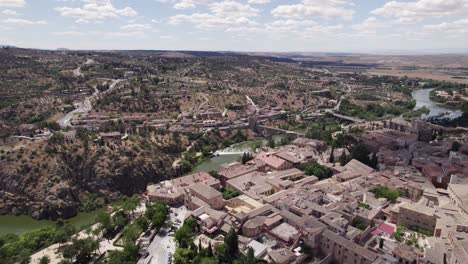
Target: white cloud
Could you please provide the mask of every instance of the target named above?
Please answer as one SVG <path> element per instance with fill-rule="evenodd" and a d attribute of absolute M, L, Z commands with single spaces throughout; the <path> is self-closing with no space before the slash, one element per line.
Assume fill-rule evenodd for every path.
<path fill-rule="evenodd" d="M 4 19 L 0 21 L 5 24 L 22 25 L 42 25 L 47 24 L 46 22 L 42 20 L 38 21 L 34 21 L 25 19 L 21 19 L 7 18 L 9 19 Z"/>
<path fill-rule="evenodd" d="M 217 2 L 210 5 L 209 8 L 212 12 L 218 16 L 223 17 L 223 16 L 228 17 L 250 17 L 257 16 L 259 10 L 255 8 L 253 8 L 249 5 L 243 4 L 237 2 L 231 1 L 225 1 L 221 2 Z"/>
<path fill-rule="evenodd" d="M 307 26 L 317 25 L 318 24 L 314 21 L 310 20 L 302 20 L 289 19 L 285 20 L 278 20 L 268 23 L 265 25 L 266 31 L 271 32 L 276 32 L 291 33 L 294 31 Z"/>
<path fill-rule="evenodd" d="M 151 25 L 147 24 L 129 24 L 121 27 L 122 30 L 131 31 L 140 31 L 147 30 L 152 28 Z"/>
<path fill-rule="evenodd" d="M 196 8 L 198 6 L 204 6 L 217 2 L 216 0 L 157 0 L 158 2 L 165 3 L 174 3 L 173 7 L 180 10 Z"/>
<path fill-rule="evenodd" d="M 248 0 L 248 3 L 251 4 L 266 4 L 272 2 L 269 0 Z"/>
<path fill-rule="evenodd" d="M 13 29 L 10 27 L 8 27 L 0 25 L 0 31 L 8 31 Z"/>
<path fill-rule="evenodd" d="M 257 33 L 264 32 L 264 29 L 259 27 L 230 27 L 225 30 L 226 32 L 241 33 Z"/>
<path fill-rule="evenodd" d="M 65 36 L 69 37 L 67 36 L 75 37 L 87 35 L 85 33 L 76 31 L 62 31 L 60 32 L 52 32 L 53 35 L 58 36 Z"/>
<path fill-rule="evenodd" d="M 181 9 L 181 10 L 185 9 L 189 9 L 197 7 L 196 6 L 194 2 L 190 0 L 183 0 L 173 5 L 175 6 L 172 6 L 176 9 Z"/>
<path fill-rule="evenodd" d="M 318 24 L 313 26 L 305 28 L 303 33 L 306 35 L 311 34 L 313 37 L 313 35 L 318 33 L 325 34 L 334 34 L 334 33 L 343 29 L 344 29 L 344 25 L 340 24 L 336 25 L 320 25 Z"/>
<path fill-rule="evenodd" d="M 169 18 L 169 24 L 173 25 L 177 25 L 181 24 L 186 23 L 194 24 L 197 28 L 205 30 L 219 30 L 234 26 L 256 25 L 257 23 L 249 18 L 243 17 L 220 17 L 216 15 L 205 13 L 196 13 L 189 15 L 185 15 L 181 14 L 173 16 Z"/>
<path fill-rule="evenodd" d="M 3 10 L 1 13 L 5 15 L 10 15 L 15 16 L 19 15 L 19 13 L 13 10 L 12 10 L 6 9 L 8 10 Z"/>
<path fill-rule="evenodd" d="M 436 18 L 458 16 L 462 16 L 468 14 L 468 0 L 418 0 L 407 2 L 395 1 L 391 1 L 386 3 L 381 7 L 370 12 L 373 14 L 383 16 L 389 18 L 396 18 L 398 22 L 407 23 L 415 22 L 431 18 Z"/>
<path fill-rule="evenodd" d="M 0 0 L 0 7 L 24 7 L 26 4 L 25 0 Z"/>
<path fill-rule="evenodd" d="M 369 33 L 374 33 L 378 30 L 381 29 L 388 28 L 391 26 L 389 22 L 385 22 L 381 21 L 374 17 L 370 17 L 360 23 L 352 25 L 351 28 L 362 32 Z"/>
<path fill-rule="evenodd" d="M 160 36 L 161 39 L 165 39 L 169 40 L 174 39 L 174 36 L 170 35 L 164 35 Z"/>
<path fill-rule="evenodd" d="M 168 23 L 172 25 L 177 25 L 185 23 L 193 24 L 197 28 L 205 30 L 222 30 L 231 27 L 236 27 L 253 26 L 258 24 L 250 18 L 258 15 L 259 10 L 254 8 L 247 4 L 243 4 L 232 1 L 225 1 L 209 4 L 208 9 L 212 12 L 208 13 L 195 13 L 187 15 L 185 14 L 181 14 L 175 15 L 169 18 Z"/>
<path fill-rule="evenodd" d="M 312 20 L 300 20 L 289 19 L 285 20 L 277 20 L 267 24 L 273 27 L 295 27 L 304 26 L 315 25 L 318 23 Z"/>
<path fill-rule="evenodd" d="M 468 33 L 468 17 L 467 19 L 463 19 L 451 22 L 445 22 L 438 24 L 426 25 L 425 24 L 424 29 L 430 30 L 441 31 L 447 33 L 453 34 L 453 33 L 457 34 L 461 34 Z"/>
<path fill-rule="evenodd" d="M 59 7 L 55 8 L 62 16 L 76 18 L 78 22 L 101 21 L 106 19 L 122 17 L 133 17 L 137 15 L 137 12 L 132 8 L 127 6 L 123 8 L 119 9 L 113 6 L 111 0 L 82 0 L 85 4 L 81 7 L 76 8 L 72 7 Z"/>
<path fill-rule="evenodd" d="M 286 18 L 301 19 L 312 18 L 335 19 L 341 19 L 348 20 L 352 19 L 354 11 L 348 7 L 353 5 L 351 0 L 303 0 L 298 4 L 284 5 L 280 5 L 273 9 L 270 13 L 275 17 Z"/>
<path fill-rule="evenodd" d="M 144 32 L 140 31 L 133 31 L 129 32 L 101 32 L 97 34 L 104 36 L 106 38 L 130 38 L 128 37 L 142 38 L 146 37 L 146 34 Z"/>

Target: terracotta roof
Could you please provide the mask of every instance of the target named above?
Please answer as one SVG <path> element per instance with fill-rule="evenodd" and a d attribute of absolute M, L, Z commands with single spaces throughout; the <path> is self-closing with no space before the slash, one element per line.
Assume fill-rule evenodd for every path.
<path fill-rule="evenodd" d="M 267 152 L 262 152 L 257 155 L 256 160 L 260 160 L 266 163 L 267 165 L 276 169 L 280 167 L 284 164 L 288 162 L 288 161 L 285 160 Z"/>
<path fill-rule="evenodd" d="M 198 194 L 208 200 L 218 198 L 222 195 L 220 192 L 213 188 L 205 184 L 201 183 L 198 183 L 191 186 L 190 185 L 190 190 L 197 193 Z"/>
<path fill-rule="evenodd" d="M 375 171 L 374 169 L 361 162 L 357 160 L 353 159 L 344 166 L 345 170 L 348 171 L 352 171 L 362 174 L 360 175 L 365 175 L 370 174 L 370 173 Z"/>

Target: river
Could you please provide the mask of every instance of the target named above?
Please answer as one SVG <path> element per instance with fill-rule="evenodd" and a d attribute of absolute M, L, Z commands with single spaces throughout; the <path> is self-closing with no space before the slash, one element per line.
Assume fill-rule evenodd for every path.
<path fill-rule="evenodd" d="M 52 226 L 56 223 L 54 221 L 46 220 L 37 220 L 25 215 L 18 216 L 10 215 L 2 215 L 0 218 L 0 236 L 7 233 L 22 234 L 20 233 L 31 231 L 38 228 L 46 226 Z M 104 210 L 96 210 L 98 211 L 78 213 L 76 216 L 65 220 L 72 224 L 77 228 L 80 229 L 84 226 L 87 226 L 94 223 L 96 217 L 98 213 Z"/>
<path fill-rule="evenodd" d="M 55 221 L 47 220 L 38 220 L 34 219 L 29 216 L 25 215 L 16 216 L 12 215 L 0 215 L 0 235 L 9 233 L 20 234 L 26 232 L 31 231 L 38 228 L 46 226 L 51 226 L 55 225 Z M 96 216 L 101 212 L 105 211 L 107 208 L 103 208 L 90 212 L 80 212 L 75 216 L 71 218 L 65 220 L 76 227 L 77 229 L 81 229 L 92 224 L 96 223 Z M 110 204 L 110 206 L 120 206 L 123 202 L 119 200 Z"/>
<path fill-rule="evenodd" d="M 423 114 L 420 118 L 425 119 L 432 117 L 442 117 L 452 119 L 460 117 L 463 113 L 459 110 L 455 110 L 447 108 L 435 102 L 430 99 L 430 92 L 434 89 L 433 88 L 429 89 L 423 89 L 412 92 L 412 97 L 416 102 L 415 110 L 416 110 L 424 106 L 431 111 L 427 114 Z M 447 112 L 449 114 L 442 115 Z"/>
<path fill-rule="evenodd" d="M 244 152 L 254 152 L 257 147 L 262 147 L 267 146 L 269 140 L 263 139 L 259 139 L 255 140 L 250 140 L 239 143 L 234 144 L 226 148 L 219 150 L 215 152 L 214 156 L 206 160 L 193 168 L 192 172 L 196 172 L 203 171 L 207 172 L 212 171 L 218 171 L 220 165 L 226 163 L 234 161 L 240 161 L 240 160 Z M 274 135 L 273 138 L 277 144 L 282 139 L 282 135 Z"/>

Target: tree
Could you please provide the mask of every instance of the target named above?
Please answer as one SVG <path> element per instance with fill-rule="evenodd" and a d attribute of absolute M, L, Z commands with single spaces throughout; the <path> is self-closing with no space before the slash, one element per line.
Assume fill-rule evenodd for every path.
<path fill-rule="evenodd" d="M 142 231 L 142 229 L 136 224 L 132 224 L 126 226 L 123 231 L 123 237 L 124 241 L 129 242 L 133 242 L 137 240 L 140 235 Z"/>
<path fill-rule="evenodd" d="M 190 263 L 192 258 L 192 252 L 190 249 L 186 248 L 178 247 L 180 248 L 177 248 L 174 254 L 174 264 L 183 264 Z"/>
<path fill-rule="evenodd" d="M 370 190 L 375 196 L 377 198 L 385 198 L 390 201 L 390 202 L 395 203 L 398 197 L 403 196 L 403 192 L 400 190 L 396 189 L 392 189 L 382 186 L 378 186 Z"/>
<path fill-rule="evenodd" d="M 351 225 L 354 227 L 355 227 L 361 230 L 365 230 L 367 227 L 366 223 L 365 223 L 361 217 L 358 216 L 354 218 Z"/>
<path fill-rule="evenodd" d="M 163 212 L 159 212 L 159 211 L 154 214 L 152 219 L 151 220 L 152 223 L 155 228 L 161 228 L 165 221 L 166 217 L 166 216 Z"/>
<path fill-rule="evenodd" d="M 254 254 L 254 251 L 250 246 L 247 252 L 247 254 L 245 258 L 245 262 L 244 260 L 243 263 L 248 264 L 256 264 L 257 261 Z"/>
<path fill-rule="evenodd" d="M 207 255 L 208 257 L 212 257 L 213 255 L 213 251 L 212 246 L 210 241 L 207 249 Z"/>
<path fill-rule="evenodd" d="M 219 264 L 219 262 L 216 258 L 210 257 L 204 257 L 206 258 L 202 258 L 200 262 L 200 264 Z"/>
<path fill-rule="evenodd" d="M 341 156 L 340 155 L 339 161 L 341 166 L 345 166 L 348 161 L 347 158 L 346 153 L 344 150 Z"/>
<path fill-rule="evenodd" d="M 230 262 L 235 259 L 239 256 L 239 249 L 238 236 L 234 229 L 233 230 L 232 227 L 226 236 L 224 241 L 225 245 L 225 248 L 224 257 Z"/>
<path fill-rule="evenodd" d="M 124 246 L 123 252 L 126 260 L 133 261 L 137 260 L 139 256 L 139 247 L 133 243 L 125 243 Z"/>
<path fill-rule="evenodd" d="M 273 138 L 271 136 L 268 140 L 268 145 L 270 148 L 274 148 L 275 146 L 275 142 Z"/>
<path fill-rule="evenodd" d="M 60 244 L 67 242 L 69 237 L 63 229 L 58 229 L 54 236 L 54 242 L 59 244 L 59 248 L 60 246 Z"/>
<path fill-rule="evenodd" d="M 177 243 L 180 248 L 188 248 L 191 242 L 192 242 L 192 238 L 194 237 L 194 234 L 192 230 L 189 226 L 184 223 L 175 233 L 174 237 Z"/>
<path fill-rule="evenodd" d="M 370 153 L 366 146 L 365 146 L 361 144 L 356 144 L 351 150 L 351 159 L 355 159 L 369 166 L 372 166 L 371 161 L 369 157 Z"/>
<path fill-rule="evenodd" d="M 247 154 L 248 153 L 244 152 L 241 159 L 241 163 L 244 164 L 247 162 Z"/>
<path fill-rule="evenodd" d="M 301 167 L 304 171 L 306 175 L 313 175 L 319 178 L 320 180 L 328 178 L 332 176 L 333 175 L 333 171 L 329 168 L 321 165 L 317 163 L 309 163 L 307 164 L 303 164 Z"/>
<path fill-rule="evenodd" d="M 139 257 L 139 247 L 133 243 L 125 243 L 122 252 L 121 250 L 117 250 L 111 251 L 109 253 L 108 264 L 119 264 L 132 263 L 136 263 Z"/>
<path fill-rule="evenodd" d="M 111 221 L 111 217 L 109 213 L 105 212 L 100 212 L 97 216 L 97 221 L 100 225 L 101 229 L 105 230 L 106 231 L 110 230 L 112 226 Z"/>
<path fill-rule="evenodd" d="M 112 217 L 112 224 L 115 230 L 121 230 L 129 221 L 128 216 L 124 211 L 120 210 L 121 211 L 117 211 Z"/>
<path fill-rule="evenodd" d="M 144 231 L 146 231 L 149 227 L 149 220 L 144 216 L 141 217 L 136 220 L 136 224 Z"/>
<path fill-rule="evenodd" d="M 227 200 L 231 199 L 240 195 L 240 192 L 237 190 L 229 188 L 226 188 L 223 193 L 223 197 L 226 201 Z"/>
<path fill-rule="evenodd" d="M 58 219 L 56 222 L 56 226 L 57 228 L 62 227 L 65 225 L 65 221 L 62 219 Z"/>
<path fill-rule="evenodd" d="M 395 231 L 391 236 L 393 238 L 399 242 L 402 242 L 404 239 L 404 227 L 400 225 L 400 226 L 397 227 Z"/>
<path fill-rule="evenodd" d="M 462 146 L 458 141 L 454 141 L 452 145 L 451 150 L 452 151 L 456 152 L 459 151 L 460 147 Z"/>
<path fill-rule="evenodd" d="M 40 258 L 39 263 L 40 264 L 49 264 L 50 262 L 50 258 L 48 256 L 44 256 Z"/>
<path fill-rule="evenodd" d="M 66 223 L 63 227 L 63 229 L 65 233 L 68 237 L 72 237 L 71 236 L 76 233 L 76 229 L 75 226 L 69 223 Z"/>
<path fill-rule="evenodd" d="M 19 254 L 18 259 L 20 264 L 29 264 L 30 262 L 31 251 L 28 249 L 22 249 Z"/>
<path fill-rule="evenodd" d="M 73 240 L 72 244 L 65 246 L 62 250 L 63 257 L 72 260 L 74 259 L 76 263 L 88 263 L 91 259 L 94 253 L 98 248 L 98 242 L 90 238 L 84 239 L 77 239 Z"/>
<path fill-rule="evenodd" d="M 213 170 L 212 170 L 208 172 L 210 173 L 209 174 L 213 177 L 217 179 L 219 178 L 219 175 L 217 171 Z"/>
<path fill-rule="evenodd" d="M 376 168 L 377 168 L 379 162 L 378 159 L 377 154 L 374 152 L 371 159 L 370 164 L 371 162 L 371 167 L 375 169 Z"/>
<path fill-rule="evenodd" d="M 133 196 L 126 198 L 122 207 L 125 211 L 133 213 L 132 214 L 132 215 L 134 214 L 134 210 L 138 207 L 139 199 L 140 198 L 136 195 L 133 195 Z"/>
<path fill-rule="evenodd" d="M 334 147 L 332 147 L 329 159 L 330 164 L 331 163 L 335 163 L 334 152 Z"/>

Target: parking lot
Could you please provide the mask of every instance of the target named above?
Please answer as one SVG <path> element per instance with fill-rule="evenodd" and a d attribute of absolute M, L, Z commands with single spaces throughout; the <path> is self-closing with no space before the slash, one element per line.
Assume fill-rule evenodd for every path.
<path fill-rule="evenodd" d="M 167 225 L 164 225 L 160 230 L 148 247 L 147 250 L 149 254 L 146 258 L 143 258 L 139 260 L 138 264 L 159 264 L 172 263 L 172 258 L 169 257 L 175 253 L 176 245 L 174 239 L 173 233 Z M 176 208 L 171 208 L 171 212 L 169 218 L 176 228 L 180 226 L 177 222 L 182 223 L 187 212 L 187 208 L 184 206 Z"/>

